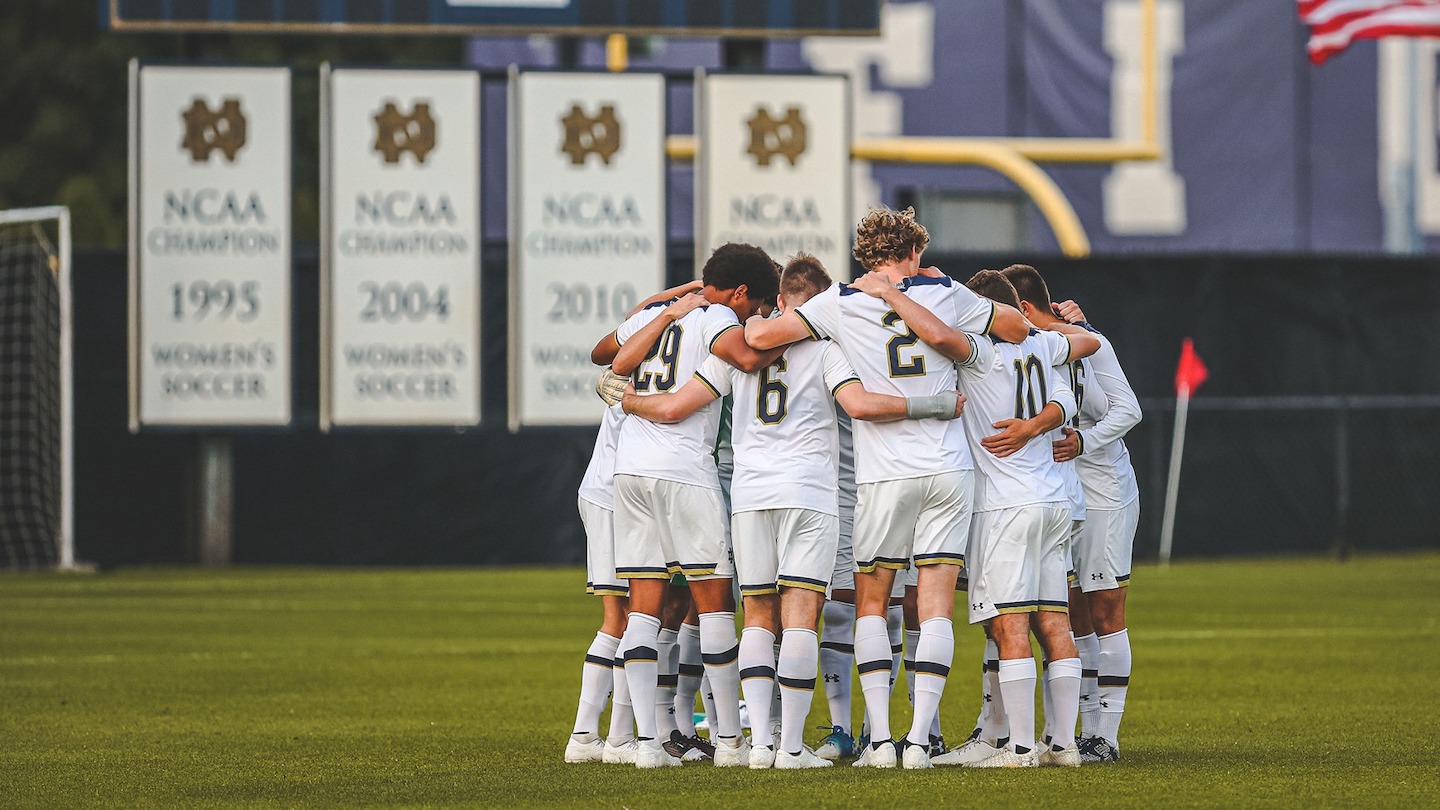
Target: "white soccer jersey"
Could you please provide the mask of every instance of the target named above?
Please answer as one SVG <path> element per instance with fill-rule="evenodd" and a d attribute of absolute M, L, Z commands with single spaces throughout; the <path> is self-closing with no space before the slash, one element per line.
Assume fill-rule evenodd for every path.
<path fill-rule="evenodd" d="M 622 423 L 614 473 L 656 478 L 720 490 L 714 455 L 721 405 L 717 399 L 677 424 L 658 424 L 639 417 L 627 419 Z M 707 358 L 716 339 L 727 330 L 739 327 L 738 319 L 730 308 L 720 305 L 710 305 L 694 310 L 666 328 L 653 350 L 632 376 L 637 395 L 649 396 L 678 390 L 693 377 L 702 362 Z M 658 315 L 664 304 L 655 304 L 629 318 L 616 330 L 616 338 L 621 345 Z"/>
<path fill-rule="evenodd" d="M 614 493 L 613 478 L 621 424 L 626 420 L 626 415 L 619 403 L 608 407 L 604 413 L 590 461 L 582 479 L 578 493 L 579 498 L 610 511 L 614 511 Z"/>
<path fill-rule="evenodd" d="M 904 397 L 931 396 L 956 390 L 956 368 L 950 359 L 920 340 L 884 301 L 839 283 L 794 310 L 816 339 L 829 337 L 840 345 L 865 387 L 872 392 Z M 925 419 L 879 423 L 859 421 L 854 426 L 857 483 L 861 484 L 933 475 L 942 472 L 972 469 L 974 465 L 961 421 Z M 915 276 L 900 288 L 947 324 L 966 332 L 986 332 L 994 320 L 996 306 L 948 277 Z"/>
<path fill-rule="evenodd" d="M 983 377 L 961 376 L 961 386 L 968 399 L 962 417 L 970 432 L 978 474 L 976 478 L 976 512 L 1030 505 L 1070 506 L 1064 471 L 1055 463 L 1049 435 L 1036 438 L 1011 455 L 1000 459 L 979 445 L 980 438 L 1000 432 L 991 425 L 1005 419 L 1035 417 L 1051 400 L 1060 403 L 1068 418 L 1075 413 L 1074 396 L 1068 385 L 1069 341 L 1059 333 L 1032 330 L 1027 338 L 1018 344 L 995 342 L 991 372 Z"/>
<path fill-rule="evenodd" d="M 1090 374 L 1075 391 L 1079 409 L 1077 424 L 1081 435 L 1081 454 L 1075 461 L 1085 492 L 1088 508 L 1107 510 L 1123 508 L 1139 497 L 1137 481 L 1123 436 L 1142 420 L 1138 400 L 1121 367 L 1112 345 L 1104 336 L 1092 329 L 1092 334 L 1102 343 L 1099 351 L 1090 358 Z"/>
<path fill-rule="evenodd" d="M 1075 398 L 1077 415 L 1051 433 L 1052 442 L 1065 438 L 1063 427 L 1078 427 L 1078 413 L 1086 383 L 1093 378 L 1089 358 L 1081 358 L 1068 364 L 1070 389 Z M 1071 510 L 1072 520 L 1084 520 L 1087 502 L 1078 466 L 1074 461 L 1059 464 L 1066 478 Z"/>
<path fill-rule="evenodd" d="M 711 355 L 694 375 L 718 396 L 733 395 L 732 436 L 735 463 L 731 494 L 732 512 L 794 508 L 838 516 L 838 430 L 832 397 L 843 386 L 859 382 L 840 348 L 829 340 L 793 344 L 774 364 L 750 375 Z"/>

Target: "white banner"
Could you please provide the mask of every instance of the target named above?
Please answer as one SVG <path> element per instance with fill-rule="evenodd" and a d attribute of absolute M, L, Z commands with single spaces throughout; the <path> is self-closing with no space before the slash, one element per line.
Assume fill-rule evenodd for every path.
<path fill-rule="evenodd" d="M 143 66 L 131 62 L 130 222 L 130 426 L 285 425 L 291 421 L 291 126 L 290 73 L 286 68 Z"/>
<path fill-rule="evenodd" d="M 850 207 L 850 118 L 847 80 L 845 76 L 705 75 L 698 82 L 696 106 L 697 158 L 695 235 L 697 272 L 713 249 L 730 241 L 759 245 L 781 264 L 800 251 L 817 256 L 836 280 L 849 280 L 853 226 Z"/>
<path fill-rule="evenodd" d="M 322 425 L 476 425 L 480 419 L 479 295 L 480 241 L 480 76 L 475 71 L 328 69 L 323 72 L 322 151 L 322 230 Z"/>
<path fill-rule="evenodd" d="M 596 341 L 624 320 L 629 309 L 663 287 L 665 275 L 665 84 L 660 75 L 525 73 L 511 76 L 511 209 L 510 429 L 531 425 L 598 425 L 604 408 L 592 389 L 599 370 L 589 360 Z"/>

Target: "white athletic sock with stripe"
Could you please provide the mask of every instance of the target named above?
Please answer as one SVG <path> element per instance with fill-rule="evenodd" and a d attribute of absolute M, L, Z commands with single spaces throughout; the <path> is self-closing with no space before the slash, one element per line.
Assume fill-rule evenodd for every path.
<path fill-rule="evenodd" d="M 682 624 L 677 638 L 678 668 L 677 691 L 675 701 L 675 717 L 678 730 L 686 737 L 695 737 L 694 718 L 695 698 L 700 689 L 704 673 L 700 648 L 700 638 L 698 625 Z"/>
<path fill-rule="evenodd" d="M 820 642 L 815 632 L 804 628 L 792 628 L 783 630 L 781 649 L 777 669 L 777 677 L 782 705 L 780 750 L 797 755 L 802 749 L 806 718 L 809 713 L 814 693 Z"/>
<path fill-rule="evenodd" d="M 915 702 L 915 668 L 917 649 L 921 633 L 920 629 L 912 630 L 908 629 L 903 629 L 904 645 L 902 656 L 902 663 L 904 670 L 907 688 L 907 700 L 913 709 Z"/>
<path fill-rule="evenodd" d="M 656 716 L 655 710 L 658 673 L 658 653 L 657 649 L 660 620 L 656 617 L 640 613 L 630 612 L 621 646 L 625 663 L 625 670 L 633 706 L 638 707 L 635 716 L 637 737 L 640 741 L 657 739 Z"/>
<path fill-rule="evenodd" d="M 623 658 L 616 657 L 612 669 L 612 682 L 613 688 L 612 705 L 607 740 L 611 745 L 620 745 L 634 738 L 634 715 L 625 671 Z"/>
<path fill-rule="evenodd" d="M 998 646 L 995 641 L 987 639 L 985 644 L 982 665 L 982 708 L 976 726 L 981 729 L 980 739 L 998 747 L 998 742 L 1003 739 L 1008 739 L 1008 718 L 1004 709 L 1004 702 L 1000 691 Z"/>
<path fill-rule="evenodd" d="M 700 694 L 702 707 L 710 730 L 707 735 L 712 742 L 716 734 L 714 722 L 716 714 L 714 691 L 711 686 L 709 676 L 702 676 Z"/>
<path fill-rule="evenodd" d="M 953 659 L 954 643 L 952 619 L 936 617 L 922 622 L 917 638 L 914 662 L 909 666 L 914 669 L 913 705 L 912 727 L 907 735 L 907 741 L 928 746 L 928 736 L 932 731 Z"/>
<path fill-rule="evenodd" d="M 657 733 L 659 740 L 669 740 L 672 732 L 678 729 L 676 718 L 675 703 L 678 680 L 678 658 L 677 631 L 661 627 L 657 639 L 658 666 L 656 700 Z"/>
<path fill-rule="evenodd" d="M 1076 637 L 1075 642 L 1082 665 L 1082 680 L 1079 706 L 1081 733 L 1084 737 L 1096 734 L 1099 707 L 1097 677 L 1100 648 L 1096 634 L 1092 632 L 1088 635 Z"/>
<path fill-rule="evenodd" d="M 1044 723 L 1038 743 L 1047 744 L 1055 732 L 1052 726 L 1052 706 L 1050 686 L 1048 678 L 1050 662 L 1042 657 L 1040 668 L 1040 683 L 1042 698 L 1042 707 Z"/>
<path fill-rule="evenodd" d="M 586 654 L 582 672 L 582 683 L 573 735 L 598 735 L 600 718 L 613 688 L 613 662 L 620 639 L 598 631 Z"/>
<path fill-rule="evenodd" d="M 855 654 L 862 692 L 865 699 L 869 731 L 872 743 L 890 739 L 889 714 L 889 702 L 892 680 L 890 669 L 892 665 L 890 637 L 887 631 L 886 618 L 882 616 L 868 615 L 858 617 L 855 624 Z"/>
<path fill-rule="evenodd" d="M 841 727 L 847 734 L 851 732 L 852 673 L 854 666 L 854 633 L 855 605 L 833 601 L 826 601 L 823 610 L 824 623 L 819 642 L 819 667 L 823 677 L 832 726 Z"/>
<path fill-rule="evenodd" d="M 1131 672 L 1132 663 L 1131 650 L 1127 628 L 1116 633 L 1098 637 L 1100 651 L 1098 668 L 1099 710 L 1098 715 L 1097 734 L 1118 747 L 1118 732 L 1122 719 Z"/>
<path fill-rule="evenodd" d="M 1008 728 L 1011 748 L 1018 753 L 1025 753 L 1034 748 L 1034 702 L 1037 673 L 1034 658 L 1000 659 L 998 672 L 999 688 L 1008 718 Z"/>
<path fill-rule="evenodd" d="M 901 671 L 903 661 L 904 639 L 904 625 L 903 606 L 897 605 L 887 608 L 887 635 L 891 650 L 891 662 L 889 686 L 892 690 Z"/>
<path fill-rule="evenodd" d="M 774 650 L 775 636 L 770 630 L 760 627 L 744 627 L 739 644 L 739 671 L 742 692 L 748 708 L 753 746 L 774 746 L 770 725 L 771 704 L 774 696 L 776 669 Z"/>
<path fill-rule="evenodd" d="M 1046 736 L 1050 738 L 1051 745 L 1064 749 L 1074 744 L 1075 727 L 1078 714 L 1082 672 L 1081 660 L 1077 657 L 1057 660 L 1050 663 L 1045 675 L 1045 691 L 1048 699 L 1046 705 Z"/>
<path fill-rule="evenodd" d="M 735 612 L 713 612 L 699 615 L 702 659 L 714 698 L 714 715 L 710 716 L 711 739 L 738 739 L 741 732 L 739 713 L 739 690 L 738 643 L 734 626 Z"/>

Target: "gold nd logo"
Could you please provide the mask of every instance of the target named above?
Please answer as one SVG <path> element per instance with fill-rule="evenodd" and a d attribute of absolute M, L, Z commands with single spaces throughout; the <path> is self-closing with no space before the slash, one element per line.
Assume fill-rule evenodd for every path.
<path fill-rule="evenodd" d="M 190 152 L 192 162 L 201 163 L 208 162 L 212 152 L 218 148 L 228 162 L 234 162 L 240 150 L 246 143 L 247 122 L 238 98 L 228 97 L 224 99 L 218 111 L 211 111 L 203 99 L 195 97 L 190 108 L 181 113 L 185 132 L 181 145 L 182 149 Z"/>
<path fill-rule="evenodd" d="M 393 101 L 387 101 L 382 110 L 373 117 L 376 127 L 375 151 L 382 155 L 384 162 L 390 164 L 398 163 L 402 154 L 409 151 L 417 162 L 423 164 L 436 144 L 436 123 L 430 112 L 430 103 L 423 101 L 414 102 L 411 114 L 407 116 L 401 113 Z"/>
<path fill-rule="evenodd" d="M 583 165 L 590 154 L 597 155 L 606 166 L 621 147 L 621 125 L 616 116 L 614 105 L 610 104 L 603 105 L 596 116 L 587 116 L 578 103 L 574 104 L 569 114 L 560 120 L 564 130 L 564 140 L 560 150 L 568 155 L 573 165 Z"/>
<path fill-rule="evenodd" d="M 762 106 L 757 108 L 747 123 L 750 133 L 750 143 L 747 153 L 753 156 L 758 166 L 768 166 L 776 155 L 784 156 L 793 167 L 807 147 L 807 129 L 799 107 L 790 106 L 783 118 L 773 118 L 768 109 Z"/>

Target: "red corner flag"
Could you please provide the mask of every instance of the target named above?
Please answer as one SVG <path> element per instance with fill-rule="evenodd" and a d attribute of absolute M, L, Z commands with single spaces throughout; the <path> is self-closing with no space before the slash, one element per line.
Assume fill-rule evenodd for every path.
<path fill-rule="evenodd" d="M 1175 383 L 1177 395 L 1186 397 L 1208 379 L 1208 370 L 1201 359 L 1195 351 L 1193 339 L 1187 337 L 1182 343 L 1182 351 L 1176 372 Z"/>

